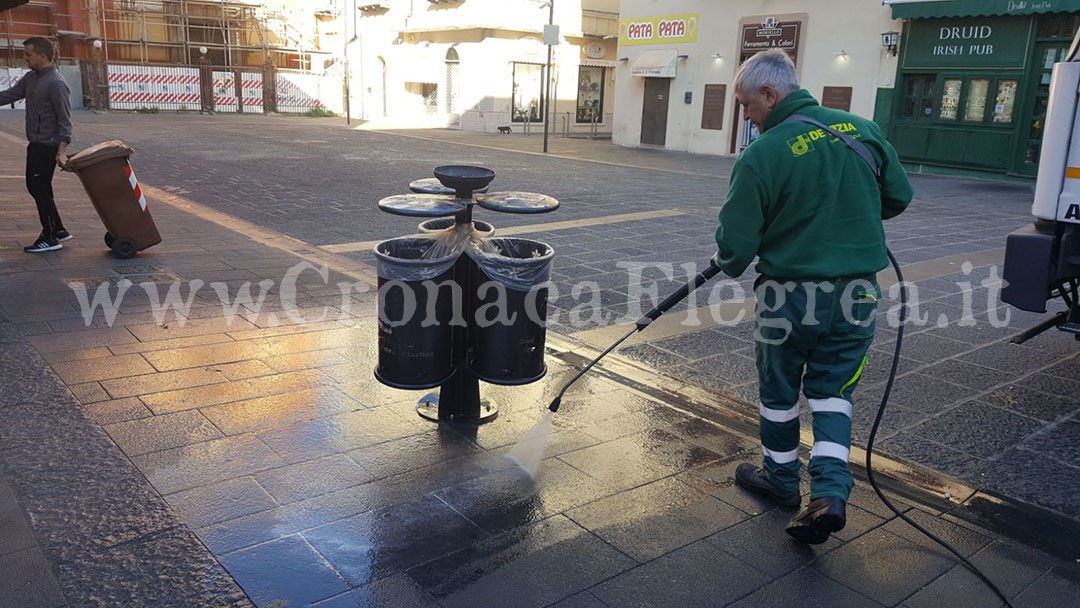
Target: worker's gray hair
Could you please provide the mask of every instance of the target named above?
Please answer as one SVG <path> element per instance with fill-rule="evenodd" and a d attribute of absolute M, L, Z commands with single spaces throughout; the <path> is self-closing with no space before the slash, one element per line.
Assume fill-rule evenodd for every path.
<path fill-rule="evenodd" d="M 762 87 L 768 85 L 775 89 L 779 95 L 783 97 L 799 89 L 799 85 L 794 64 L 786 52 L 779 49 L 772 49 L 754 55 L 743 63 L 736 72 L 734 82 L 735 92 L 740 92 L 752 95 L 760 95 Z"/>

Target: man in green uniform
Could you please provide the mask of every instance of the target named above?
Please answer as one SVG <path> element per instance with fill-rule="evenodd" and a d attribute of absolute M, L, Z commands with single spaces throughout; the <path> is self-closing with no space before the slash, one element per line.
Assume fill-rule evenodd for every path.
<path fill-rule="evenodd" d="M 888 265 L 882 221 L 905 210 L 914 193 L 895 152 L 877 125 L 853 114 L 823 107 L 799 85 L 793 64 L 784 51 L 774 50 L 757 54 L 742 64 L 735 77 L 735 98 L 762 135 L 744 150 L 734 165 L 728 195 L 718 217 L 716 263 L 728 276 L 739 277 L 757 255 L 756 350 L 760 399 L 760 432 L 764 465 L 740 464 L 734 477 L 739 486 L 787 507 L 799 507 L 799 390 L 804 392 L 813 415 L 814 446 L 809 458 L 811 501 L 788 525 L 787 531 L 800 541 L 819 544 L 846 524 L 845 509 L 853 484 L 848 462 L 851 433 L 852 395 L 866 361 L 866 354 L 874 336 L 877 301 L 881 298 L 875 274 Z M 840 132 L 864 144 L 873 159 L 865 159 L 831 131 Z M 800 122 L 805 116 L 832 129 Z"/>

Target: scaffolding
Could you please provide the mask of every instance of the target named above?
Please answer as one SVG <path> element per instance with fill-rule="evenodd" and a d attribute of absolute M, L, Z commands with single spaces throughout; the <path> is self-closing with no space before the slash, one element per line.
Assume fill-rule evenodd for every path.
<path fill-rule="evenodd" d="M 24 39 L 34 36 L 46 37 L 58 43 L 58 20 L 53 2 L 30 2 L 16 9 L 0 12 L 0 64 L 7 66 L 14 66 L 23 64 Z"/>
<path fill-rule="evenodd" d="M 322 67 L 316 60 L 331 54 L 320 48 L 320 13 L 307 10 L 309 28 L 280 0 L 272 6 L 268 3 L 239 0 L 86 0 L 88 11 L 98 27 L 106 62 L 178 65 L 208 65 L 230 69 L 272 66 L 278 68 L 305 70 Z M 335 15 L 330 14 L 328 20 L 332 23 Z"/>

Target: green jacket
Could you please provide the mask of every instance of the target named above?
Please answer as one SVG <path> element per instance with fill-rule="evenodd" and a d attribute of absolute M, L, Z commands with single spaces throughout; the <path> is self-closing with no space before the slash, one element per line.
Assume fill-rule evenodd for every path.
<path fill-rule="evenodd" d="M 875 273 L 888 265 L 882 221 L 900 214 L 913 198 L 912 188 L 893 148 L 875 123 L 846 112 L 822 107 L 805 89 L 786 95 L 767 115 L 761 136 L 743 151 L 734 165 L 726 200 L 720 212 L 716 236 L 719 266 L 727 275 L 738 278 L 758 255 L 757 271 L 766 276 L 779 279 L 817 279 L 862 276 Z M 803 114 L 858 139 L 869 148 L 882 171 L 881 187 L 865 161 L 841 140 L 810 124 L 783 121 L 795 113 Z"/>

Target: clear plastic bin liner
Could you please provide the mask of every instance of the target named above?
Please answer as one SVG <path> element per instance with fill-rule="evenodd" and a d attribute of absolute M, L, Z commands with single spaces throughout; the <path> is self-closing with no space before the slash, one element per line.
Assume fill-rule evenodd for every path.
<path fill-rule="evenodd" d="M 554 252 L 551 246 L 542 242 L 520 238 L 502 237 L 470 242 L 466 252 L 489 279 L 497 282 L 510 289 L 521 291 L 527 291 L 536 286 L 546 283 L 550 278 Z"/>
<path fill-rule="evenodd" d="M 467 231 L 464 237 L 447 230 L 448 234 L 435 238 L 431 235 L 416 235 L 396 238 L 381 242 L 374 248 L 378 276 L 387 280 L 410 281 L 422 281 L 434 279 L 449 271 L 454 265 L 460 255 L 468 236 Z"/>

